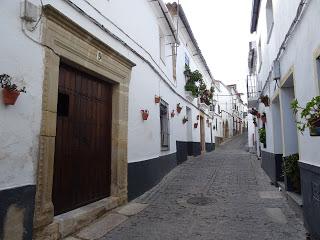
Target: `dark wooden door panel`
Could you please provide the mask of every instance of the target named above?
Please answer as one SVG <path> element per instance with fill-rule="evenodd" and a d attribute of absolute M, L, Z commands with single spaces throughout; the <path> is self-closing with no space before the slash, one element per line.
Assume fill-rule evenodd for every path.
<path fill-rule="evenodd" d="M 111 175 L 111 140 L 112 86 L 98 80 L 91 76 L 65 65 L 60 65 L 57 127 L 54 172 L 53 199 L 55 214 L 59 214 L 76 208 L 94 201 L 101 199 L 110 195 Z"/>

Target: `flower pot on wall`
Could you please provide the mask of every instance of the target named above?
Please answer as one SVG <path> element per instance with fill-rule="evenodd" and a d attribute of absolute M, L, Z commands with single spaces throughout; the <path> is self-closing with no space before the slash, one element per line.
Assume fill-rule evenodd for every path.
<path fill-rule="evenodd" d="M 177 109 L 176 109 L 178 113 L 180 113 L 182 109 L 182 106 L 181 108 L 180 103 L 177 104 Z"/>
<path fill-rule="evenodd" d="M 161 97 L 156 95 L 155 96 L 155 101 L 156 105 L 158 103 L 160 103 L 161 99 Z"/>
<path fill-rule="evenodd" d="M 310 136 L 320 136 L 320 118 L 314 125 L 313 127 L 310 127 Z"/>
<path fill-rule="evenodd" d="M 197 128 L 198 127 L 198 123 L 194 123 L 194 128 Z"/>
<path fill-rule="evenodd" d="M 188 118 L 186 117 L 184 117 L 182 121 L 184 125 L 188 120 Z"/>
<path fill-rule="evenodd" d="M 20 94 L 20 92 L 15 90 L 10 90 L 6 88 L 3 88 L 3 101 L 5 105 L 13 105 L 17 102 L 16 101 Z"/>
<path fill-rule="evenodd" d="M 171 114 L 171 118 L 173 118 L 175 115 L 175 110 L 172 110 Z"/>
<path fill-rule="evenodd" d="M 142 118 L 145 122 L 148 118 L 149 116 L 149 111 L 147 110 L 141 110 Z"/>

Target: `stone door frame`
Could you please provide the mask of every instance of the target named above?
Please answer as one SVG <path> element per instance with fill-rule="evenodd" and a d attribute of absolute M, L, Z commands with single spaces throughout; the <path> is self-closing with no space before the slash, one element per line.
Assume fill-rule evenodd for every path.
<path fill-rule="evenodd" d="M 60 62 L 65 62 L 103 80 L 113 83 L 112 96 L 112 135 L 111 192 L 111 197 L 116 200 L 118 205 L 127 202 L 127 152 L 128 106 L 128 101 L 129 83 L 131 75 L 131 69 L 136 65 L 109 47 L 54 8 L 49 5 L 44 7 L 43 34 L 42 44 L 46 46 L 44 52 L 44 71 L 42 105 L 42 112 L 41 129 L 39 143 L 39 154 L 36 181 L 36 192 L 34 222 L 34 229 L 48 232 L 49 230 L 44 230 L 54 221 L 54 208 L 51 197 L 52 193 L 56 126 L 59 71 Z"/>

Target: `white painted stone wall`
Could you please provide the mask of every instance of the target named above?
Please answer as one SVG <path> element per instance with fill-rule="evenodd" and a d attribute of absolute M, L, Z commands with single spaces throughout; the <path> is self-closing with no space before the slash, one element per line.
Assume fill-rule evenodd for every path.
<path fill-rule="evenodd" d="M 20 87 L 25 86 L 27 93 L 20 95 L 15 106 L 5 106 L 2 101 L 2 91 L 0 91 L 0 141 L 1 145 L 0 150 L 0 189 L 10 188 L 22 185 L 34 184 L 35 180 L 34 176 L 38 157 L 38 142 L 40 130 L 42 91 L 43 67 L 43 59 L 44 53 L 42 47 L 34 43 L 23 34 L 20 17 L 20 1 L 5 0 L 1 1 L 0 14 L 1 41 L 0 48 L 0 74 L 8 74 L 14 78 L 14 82 Z M 29 32 L 29 36 L 39 41 L 39 34 L 36 30 L 35 34 Z"/>
<path fill-rule="evenodd" d="M 134 162 L 141 161 L 176 152 L 176 141 L 190 141 L 187 136 L 188 124 L 183 125 L 182 120 L 186 113 L 186 105 L 192 110 L 192 118 L 188 123 L 194 124 L 199 111 L 195 106 L 196 100 L 192 105 L 184 99 L 184 89 L 185 79 L 183 74 L 185 53 L 189 54 L 191 69 L 198 69 L 204 74 L 208 87 L 212 80 L 208 76 L 202 63 L 193 54 L 191 43 L 187 48 L 183 42 L 188 41 L 187 36 L 181 35 L 181 44 L 178 50 L 177 69 L 177 83 L 172 78 L 172 67 L 171 46 L 167 45 L 164 62 L 160 59 L 159 38 L 159 27 L 163 30 L 165 35 L 171 34 L 164 18 L 159 18 L 160 12 L 153 7 L 154 3 L 144 0 L 128 1 L 124 0 L 114 1 L 100 0 L 89 2 L 101 12 L 94 10 L 85 0 L 73 1 L 76 5 L 100 23 L 123 41 L 118 41 L 98 27 L 72 8 L 63 0 L 43 0 L 44 5 L 50 4 L 109 46 L 135 63 L 130 84 L 129 97 L 128 162 Z M 27 93 L 20 96 L 16 105 L 11 107 L 7 107 L 0 103 L 0 140 L 1 144 L 0 155 L 0 189 L 15 187 L 28 184 L 35 184 L 36 167 L 38 156 L 38 143 L 40 128 L 42 96 L 43 66 L 44 51 L 42 47 L 25 36 L 21 30 L 20 9 L 20 0 L 2 0 L 0 11 L 0 28 L 3 33 L 1 38 L 0 53 L 0 74 L 5 73 L 13 76 L 18 83 L 26 87 Z M 160 95 L 169 105 L 170 112 L 175 109 L 178 102 L 184 107 L 181 113 L 170 119 L 170 150 L 162 152 L 160 146 L 160 133 L 159 104 L 154 103 L 154 95 Z M 189 128 L 192 133 L 192 141 L 200 142 L 200 125 L 197 129 Z M 26 31 L 36 42 L 41 40 L 40 26 L 34 33 Z M 141 114 L 141 109 L 147 109 L 151 112 L 148 121 L 142 121 Z M 206 142 L 211 142 L 210 130 L 205 121 Z M 129 50 L 124 43 L 132 48 L 143 57 L 146 61 L 143 60 Z M 147 61 L 161 74 L 159 76 L 146 62 Z M 173 42 L 172 36 L 166 37 L 166 43 Z M 34 3 L 40 6 L 40 1 L 33 0 Z"/>
<path fill-rule="evenodd" d="M 302 18 L 289 42 L 283 55 L 280 59 L 282 78 L 289 72 L 290 68 L 293 68 L 294 76 L 295 96 L 303 107 L 313 97 L 319 95 L 319 87 L 318 80 L 315 73 L 316 72 L 313 54 L 320 46 L 320 34 L 318 24 L 320 20 L 320 5 L 319 1 L 313 0 L 308 1 L 308 6 Z M 273 0 L 274 16 L 274 25 L 269 44 L 267 41 L 265 10 L 266 0 L 262 0 L 257 33 L 257 44 L 261 38 L 262 54 L 262 66 L 258 66 L 258 77 L 264 84 L 268 78 L 269 73 L 272 65 L 272 61 L 275 59 L 281 44 L 294 18 L 298 8 L 299 0 Z M 292 131 L 285 131 L 286 136 L 283 137 L 290 140 L 298 133 L 298 147 L 301 161 L 320 166 L 320 156 L 317 149 L 320 144 L 320 137 L 310 137 L 308 129 L 303 136 L 292 129 Z M 275 94 L 274 90 L 278 88 L 272 80 L 265 92 L 272 98 Z M 273 138 L 273 133 L 272 128 L 267 128 L 267 135 Z M 268 147 L 268 151 L 279 153 L 279 149 L 275 150 Z M 287 110 L 285 114 L 290 114 Z"/>

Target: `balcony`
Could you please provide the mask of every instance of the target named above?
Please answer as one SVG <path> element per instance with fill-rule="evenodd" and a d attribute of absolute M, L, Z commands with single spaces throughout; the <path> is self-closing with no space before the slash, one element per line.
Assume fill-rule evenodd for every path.
<path fill-rule="evenodd" d="M 248 104 L 248 108 L 257 108 L 258 106 L 258 102 L 260 94 L 260 85 L 257 79 L 257 76 L 255 75 L 248 75 L 247 78 L 247 92 Z"/>

